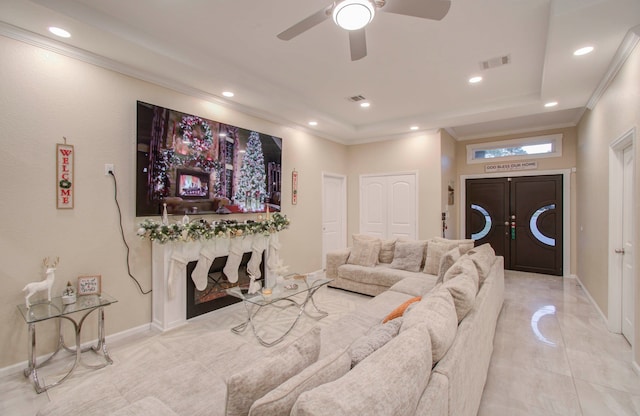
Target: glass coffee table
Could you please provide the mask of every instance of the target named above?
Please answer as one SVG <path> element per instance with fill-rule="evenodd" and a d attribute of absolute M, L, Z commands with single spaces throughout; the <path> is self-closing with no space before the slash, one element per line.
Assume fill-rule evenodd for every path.
<path fill-rule="evenodd" d="M 278 344 L 292 331 L 303 313 L 314 319 L 322 319 L 329 314 L 318 308 L 313 297 L 318 290 L 333 280 L 322 277 L 314 277 L 310 275 L 294 275 L 287 280 L 273 287 L 270 294 L 264 289 L 255 294 L 249 294 L 238 286 L 226 290 L 227 294 L 242 299 L 244 305 L 247 312 L 247 318 L 245 322 L 232 328 L 231 331 L 237 334 L 241 333 L 250 325 L 255 336 L 261 345 L 268 347 Z M 258 334 L 254 319 L 258 312 L 266 307 L 274 307 L 283 309 L 291 306 L 298 307 L 297 315 L 288 329 L 278 338 L 270 342 L 266 341 Z M 305 308 L 310 301 L 316 311 L 311 315 Z M 300 302 L 293 298 L 302 293 L 305 298 Z M 285 302 L 286 306 L 280 306 Z"/>

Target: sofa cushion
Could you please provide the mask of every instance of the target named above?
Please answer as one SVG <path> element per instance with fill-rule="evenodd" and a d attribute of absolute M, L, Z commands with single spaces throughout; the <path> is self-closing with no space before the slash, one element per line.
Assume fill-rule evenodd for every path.
<path fill-rule="evenodd" d="M 445 273 L 450 269 L 461 256 L 459 247 L 455 247 L 444 254 L 441 258 L 439 266 L 438 277 L 436 284 L 440 283 L 443 281 Z"/>
<path fill-rule="evenodd" d="M 383 321 L 385 323 L 391 320 L 401 317 L 409 306 L 413 303 L 421 300 L 421 296 L 416 296 L 404 302 L 387 315 Z"/>
<path fill-rule="evenodd" d="M 459 246 L 458 243 L 454 241 L 439 239 L 441 240 L 435 240 L 435 239 L 428 242 L 426 249 L 426 257 L 423 272 L 434 275 L 438 275 L 439 271 L 441 258 L 449 251 Z"/>
<path fill-rule="evenodd" d="M 400 331 L 401 333 L 413 327 L 425 323 L 431 338 L 432 345 L 433 363 L 438 362 L 446 353 L 452 344 L 456 335 L 458 324 L 457 316 L 454 301 L 451 295 L 447 289 L 438 288 L 424 295 L 422 300 L 413 304 L 405 313 L 402 326 Z"/>
<path fill-rule="evenodd" d="M 397 335 L 402 323 L 402 319 L 400 318 L 384 323 L 378 324 L 373 327 L 363 336 L 355 340 L 348 350 L 351 358 L 351 367 L 355 366 L 375 351 L 382 347 Z"/>
<path fill-rule="evenodd" d="M 489 243 L 485 243 L 471 250 L 467 253 L 475 265 L 478 271 L 479 281 L 480 285 L 485 281 L 490 272 L 493 263 L 495 259 L 495 252 Z"/>
<path fill-rule="evenodd" d="M 411 277 L 416 275 L 416 273 L 403 270 L 391 269 L 388 264 L 379 264 L 374 267 L 366 267 L 355 265 L 347 264 L 339 267 L 338 270 L 338 274 L 339 278 L 361 283 L 381 286 L 388 288 L 399 281 L 407 277 Z"/>
<path fill-rule="evenodd" d="M 249 411 L 249 416 L 282 416 L 289 415 L 294 404 L 300 394 L 323 384 L 336 380 L 348 372 L 351 367 L 351 359 L 347 350 L 340 350 L 312 364 L 308 367 L 259 399 L 254 402 Z"/>
<path fill-rule="evenodd" d="M 347 261 L 348 264 L 357 265 L 368 267 L 373 267 L 378 263 L 378 259 L 381 246 L 381 243 L 379 239 L 372 239 L 367 236 L 366 238 L 361 235 L 354 235 L 353 238 L 354 243 Z"/>
<path fill-rule="evenodd" d="M 370 356 L 342 377 L 330 383 L 325 384 L 300 395 L 291 412 L 291 416 L 336 416 L 371 415 L 413 415 L 418 402 L 429 380 L 432 365 L 429 332 L 423 325 L 419 325 L 400 334 Z"/>
<path fill-rule="evenodd" d="M 267 393 L 304 369 L 317 360 L 320 348 L 320 328 L 316 327 L 291 344 L 276 351 L 271 352 L 245 369 L 227 378 L 226 416 L 247 415 L 253 403 Z"/>
<path fill-rule="evenodd" d="M 473 239 L 448 239 L 440 237 L 435 237 L 431 240 L 435 241 L 439 241 L 450 242 L 456 243 L 458 247 L 460 250 L 461 254 L 464 254 L 470 250 L 474 248 L 475 242 Z"/>
<path fill-rule="evenodd" d="M 436 283 L 436 277 L 422 273 L 420 273 L 413 276 L 407 277 L 396 283 L 388 289 L 389 290 L 407 294 L 413 297 L 420 296 L 433 289 Z"/>
<path fill-rule="evenodd" d="M 394 239 L 381 240 L 381 247 L 379 255 L 379 260 L 378 258 L 379 263 L 389 264 L 393 261 L 396 241 L 395 237 Z"/>
<path fill-rule="evenodd" d="M 478 290 L 478 272 L 473 262 L 470 258 L 465 256 L 453 265 L 445 275 L 444 282 L 441 287 L 447 289 L 450 293 L 454 301 L 458 322 L 462 320 L 472 308 L 475 302 L 475 298 Z"/>
<path fill-rule="evenodd" d="M 424 242 L 418 241 L 409 242 L 407 241 L 398 241 L 395 245 L 393 260 L 390 265 L 391 268 L 413 272 L 420 272 L 421 266 L 425 250 L 425 246 Z"/>

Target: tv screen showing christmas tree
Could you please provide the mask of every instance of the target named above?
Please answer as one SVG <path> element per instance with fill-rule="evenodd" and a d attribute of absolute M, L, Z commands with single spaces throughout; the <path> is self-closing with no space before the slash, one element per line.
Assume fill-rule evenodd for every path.
<path fill-rule="evenodd" d="M 241 128 L 155 105 L 137 101 L 137 179 L 136 216 L 161 215 L 166 207 L 167 214 L 218 214 L 274 212 L 280 211 L 281 199 L 281 173 L 282 139 L 262 133 Z"/>

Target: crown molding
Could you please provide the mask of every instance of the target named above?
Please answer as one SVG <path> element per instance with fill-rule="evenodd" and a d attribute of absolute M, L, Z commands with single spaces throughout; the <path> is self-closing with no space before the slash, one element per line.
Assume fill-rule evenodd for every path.
<path fill-rule="evenodd" d="M 640 25 L 637 25 L 629 30 L 618 48 L 605 74 L 589 99 L 586 106 L 589 110 L 593 110 L 600 99 L 606 90 L 620 70 L 640 40 Z"/>

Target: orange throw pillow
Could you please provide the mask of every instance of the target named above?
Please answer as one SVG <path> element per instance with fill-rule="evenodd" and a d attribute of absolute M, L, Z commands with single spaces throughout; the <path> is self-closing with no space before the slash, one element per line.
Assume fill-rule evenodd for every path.
<path fill-rule="evenodd" d="M 385 323 L 396 318 L 401 317 L 404 313 L 408 306 L 415 302 L 417 302 L 421 300 L 421 296 L 419 296 L 410 299 L 406 301 L 392 311 L 383 321 L 383 323 Z"/>

